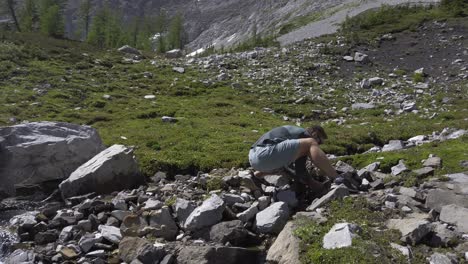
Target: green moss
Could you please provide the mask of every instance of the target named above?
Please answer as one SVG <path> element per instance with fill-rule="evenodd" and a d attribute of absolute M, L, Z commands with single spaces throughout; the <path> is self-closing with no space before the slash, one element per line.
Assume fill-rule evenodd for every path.
<path fill-rule="evenodd" d="M 425 79 L 423 74 L 421 73 L 414 73 L 413 76 L 413 82 L 416 83 L 420 83 L 424 82 Z"/>
<path fill-rule="evenodd" d="M 224 187 L 224 183 L 222 179 L 222 177 L 213 176 L 208 179 L 207 182 L 206 188 L 208 192 L 215 190 L 220 190 Z"/>

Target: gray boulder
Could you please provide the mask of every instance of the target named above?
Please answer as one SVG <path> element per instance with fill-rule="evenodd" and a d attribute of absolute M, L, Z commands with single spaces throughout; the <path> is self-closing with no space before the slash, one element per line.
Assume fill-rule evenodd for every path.
<path fill-rule="evenodd" d="M 366 103 L 354 103 L 356 104 L 352 104 L 351 108 L 354 110 L 371 109 L 375 108 L 375 105 L 374 104 Z"/>
<path fill-rule="evenodd" d="M 465 208 L 454 204 L 450 204 L 450 205 L 443 206 L 440 213 L 440 220 L 444 222 L 452 224 L 457 226 L 458 231 L 465 233 L 468 233 L 468 208 Z"/>
<path fill-rule="evenodd" d="M 243 222 L 247 222 L 254 218 L 255 216 L 259 211 L 258 207 L 258 203 L 255 203 L 246 210 L 238 214 L 235 216 Z"/>
<path fill-rule="evenodd" d="M 184 224 L 184 228 L 190 231 L 193 231 L 201 229 L 205 227 L 211 226 L 217 223 L 222 219 L 222 215 L 225 208 L 224 205 L 224 201 L 217 195 L 213 194 L 210 198 L 204 201 L 201 206 L 197 207 L 189 216 L 186 220 Z"/>
<path fill-rule="evenodd" d="M 144 177 L 139 171 L 137 163 L 133 155 L 133 150 L 122 145 L 113 145 L 100 153 L 74 171 L 69 178 L 63 181 L 59 186 L 63 197 L 69 197 L 93 192 L 100 193 L 108 193 L 138 186 L 144 183 Z"/>
<path fill-rule="evenodd" d="M 290 190 L 282 190 L 284 191 L 279 191 L 276 195 L 277 200 L 283 202 L 287 203 L 290 208 L 293 208 L 297 206 L 299 201 L 298 200 L 296 197 L 296 193 L 294 191 Z"/>
<path fill-rule="evenodd" d="M 178 251 L 177 262 L 179 264 L 236 264 L 240 263 L 247 264 L 256 264 L 261 263 L 261 255 L 259 250 L 255 249 L 250 249 L 235 247 L 224 247 L 202 246 L 181 246 L 179 253 Z"/>
<path fill-rule="evenodd" d="M 174 210 L 176 214 L 176 216 L 181 225 L 183 225 L 186 220 L 196 207 L 193 203 L 187 200 L 179 198 L 177 198 L 174 206 Z"/>
<path fill-rule="evenodd" d="M 104 238 L 110 242 L 115 243 L 113 244 L 118 244 L 122 238 L 122 235 L 120 229 L 116 227 L 112 226 L 103 225 L 99 225 L 98 229 L 100 232 L 103 238 Z"/>
<path fill-rule="evenodd" d="M 390 140 L 388 144 L 384 145 L 382 149 L 382 152 L 390 151 L 394 151 L 403 149 L 404 147 L 403 141 L 399 140 Z"/>
<path fill-rule="evenodd" d="M 223 244 L 228 242 L 232 245 L 237 246 L 241 246 L 245 243 L 249 236 L 248 230 L 243 227 L 242 221 L 238 220 L 234 220 L 232 221 L 222 222 L 215 225 L 211 227 L 210 232 L 210 240 Z"/>
<path fill-rule="evenodd" d="M 161 248 L 154 247 L 150 242 L 143 238 L 131 237 L 125 237 L 119 244 L 119 253 L 120 259 L 127 263 L 130 263 L 134 260 L 138 260 L 144 264 L 150 264 L 157 263 L 163 258 L 165 254 L 165 249 Z"/>
<path fill-rule="evenodd" d="M 300 264 L 300 240 L 294 234 L 294 222 L 288 222 L 278 236 L 273 244 L 268 251 L 266 259 L 269 263 L 286 264 Z"/>
<path fill-rule="evenodd" d="M 165 56 L 168 58 L 178 58 L 182 56 L 182 51 L 179 49 L 174 49 L 172 50 L 171 50 L 165 53 Z"/>
<path fill-rule="evenodd" d="M 48 181 L 64 179 L 68 177 L 74 170 L 104 149 L 103 145 L 97 131 L 89 126 L 82 126 L 73 124 L 56 122 L 32 122 L 32 123 L 0 128 L 0 183 L 1 181 L 0 192 L 9 195 L 15 195 L 15 185 L 26 185 L 39 184 Z"/>
<path fill-rule="evenodd" d="M 125 45 L 121 47 L 117 50 L 120 52 L 126 53 L 128 54 L 141 55 L 141 52 L 139 50 L 128 45 Z"/>
<path fill-rule="evenodd" d="M 409 170 L 404 163 L 404 161 L 403 160 L 399 160 L 399 163 L 391 168 L 391 174 L 394 176 L 400 175 L 402 173 Z"/>
<path fill-rule="evenodd" d="M 368 63 L 370 60 L 368 56 L 369 55 L 363 54 L 365 53 L 356 52 L 354 56 L 354 61 L 362 63 Z"/>
<path fill-rule="evenodd" d="M 433 253 L 429 259 L 429 264 L 456 264 L 458 263 L 456 255 L 449 254 L 445 255 L 441 253 Z"/>
<path fill-rule="evenodd" d="M 161 209 L 156 211 L 152 211 L 149 216 L 149 225 L 155 229 L 153 233 L 156 237 L 161 237 L 167 240 L 174 240 L 178 232 L 178 227 L 173 219 L 168 207 L 164 207 Z"/>
<path fill-rule="evenodd" d="M 328 233 L 324 236 L 323 241 L 323 248 L 328 249 L 333 249 L 347 247 L 351 247 L 353 238 L 360 232 L 360 228 L 355 224 L 343 223 L 338 223 L 333 226 Z"/>
<path fill-rule="evenodd" d="M 468 208 L 468 200 L 465 195 L 458 195 L 453 192 L 447 190 L 435 189 L 434 190 L 430 190 L 427 195 L 426 200 L 425 206 L 428 208 L 433 209 L 438 212 L 441 212 L 442 207 L 446 205 L 454 204 L 463 207 Z"/>
<path fill-rule="evenodd" d="M 5 264 L 16 264 L 21 263 L 23 264 L 34 263 L 35 257 L 34 251 L 33 250 L 29 250 L 17 249 L 16 250 L 12 252 L 8 258 L 6 259 Z"/>
<path fill-rule="evenodd" d="M 271 233 L 278 234 L 282 230 L 286 223 L 289 217 L 289 208 L 287 204 L 283 202 L 277 202 L 272 204 L 268 207 L 256 215 L 256 220 L 255 225 L 257 230 L 262 233 Z"/>
<path fill-rule="evenodd" d="M 395 229 L 400 231 L 402 235 L 401 240 L 409 244 L 415 245 L 428 234 L 432 231 L 432 227 L 431 223 L 427 220 L 425 215 L 413 215 L 409 218 L 401 219 L 390 219 L 387 223 L 387 227 L 391 229 Z"/>

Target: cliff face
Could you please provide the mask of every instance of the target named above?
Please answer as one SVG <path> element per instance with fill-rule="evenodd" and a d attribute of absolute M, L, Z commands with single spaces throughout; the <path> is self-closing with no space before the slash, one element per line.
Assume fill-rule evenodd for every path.
<path fill-rule="evenodd" d="M 180 11 L 184 18 L 184 26 L 189 43 L 186 47 L 190 50 L 195 50 L 211 45 L 228 47 L 251 37 L 254 33 L 261 34 L 271 34 L 277 32 L 280 27 L 295 17 L 326 9 L 339 4 L 344 0 L 320 0 L 316 1 L 304 0 L 135 0 L 111 0 L 107 2 L 114 8 L 118 8 L 123 11 L 125 18 L 141 15 L 158 14 L 161 9 L 166 10 L 170 16 Z M 77 16 L 80 0 L 70 0 L 67 7 L 66 14 L 67 31 L 71 32 L 76 26 Z M 96 8 L 102 4 L 103 0 L 96 0 L 92 2 Z"/>

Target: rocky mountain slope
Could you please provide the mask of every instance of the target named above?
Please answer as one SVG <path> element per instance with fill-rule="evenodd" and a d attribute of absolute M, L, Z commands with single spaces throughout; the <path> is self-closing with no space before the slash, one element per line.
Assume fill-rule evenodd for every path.
<path fill-rule="evenodd" d="M 208 1 L 190 0 L 164 1 L 152 1 L 146 0 L 134 1 L 115 0 L 107 2 L 116 10 L 122 10 L 126 19 L 137 16 L 146 15 L 158 15 L 161 9 L 167 11 L 169 17 L 179 13 L 184 15 L 184 27 L 188 43 L 186 47 L 189 52 L 212 46 L 217 48 L 234 46 L 251 38 L 255 34 L 263 36 L 279 36 L 278 40 L 282 44 L 286 44 L 312 37 L 334 33 L 339 23 L 343 22 L 347 16 L 351 17 L 367 10 L 385 5 L 393 5 L 418 2 L 420 1 L 406 0 L 393 1 L 388 0 L 376 1 L 357 1 L 331 0 L 310 1 L 302 0 L 290 1 L 286 0 L 276 1 L 267 0 L 263 1 L 250 1 L 232 0 L 228 1 L 212 0 Z M 70 33 L 76 28 L 80 1 L 70 0 L 67 5 L 66 18 L 67 29 Z M 93 2 L 96 9 L 102 5 L 103 1 L 99 0 Z M 302 18 L 305 22 L 297 25 L 297 20 Z M 283 35 L 285 33 L 283 27 L 290 28 L 287 34 Z M 435 1 L 426 1 L 423 3 L 438 3 Z"/>
<path fill-rule="evenodd" d="M 103 51 L 73 42 L 49 39 L 34 35 L 8 34 L 0 44 L 0 82 L 4 96 L 0 97 L 0 180 L 1 184 L 0 219 L 0 262 L 12 263 L 345 263 L 463 263 L 467 261 L 467 145 L 468 54 L 467 45 L 468 22 L 466 17 L 452 17 L 439 9 L 398 10 L 399 16 L 395 22 L 391 8 L 370 14 L 381 19 L 368 28 L 367 19 L 352 21 L 353 35 L 336 35 L 304 41 L 281 48 L 258 48 L 248 52 L 212 55 L 207 57 L 169 59 L 129 48 L 118 51 Z M 325 195 L 308 193 L 287 172 L 257 180 L 248 169 L 247 156 L 250 145 L 264 132 L 275 126 L 289 124 L 304 125 L 322 124 L 330 137 L 323 146 L 338 171 L 348 180 L 346 185 L 334 184 Z M 311 168 L 311 174 L 319 180 L 324 178 Z"/>

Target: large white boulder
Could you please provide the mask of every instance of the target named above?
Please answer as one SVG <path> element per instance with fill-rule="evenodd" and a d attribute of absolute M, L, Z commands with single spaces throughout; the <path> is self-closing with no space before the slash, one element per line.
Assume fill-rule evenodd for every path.
<path fill-rule="evenodd" d="M 195 208 L 185 221 L 184 226 L 185 230 L 194 231 L 199 230 L 205 227 L 209 227 L 214 225 L 221 221 L 223 213 L 225 206 L 224 201 L 217 195 L 213 194 L 210 198 L 204 201 L 199 207 Z"/>
<path fill-rule="evenodd" d="M 270 233 L 279 234 L 287 222 L 289 215 L 289 209 L 287 204 L 283 202 L 277 202 L 272 204 L 268 207 L 256 215 L 256 229 L 261 233 Z"/>
<path fill-rule="evenodd" d="M 59 186 L 63 197 L 69 197 L 93 192 L 100 193 L 108 193 L 125 189 L 129 189 L 140 185 L 144 183 L 144 177 L 139 171 L 137 163 L 133 154 L 133 149 L 120 145 L 114 145 L 101 152 L 78 168 L 71 174 L 69 178 L 63 181 Z"/>
<path fill-rule="evenodd" d="M 82 126 L 68 123 L 52 122 L 33 122 L 30 123 L 0 128 L 0 194 L 15 195 L 15 185 L 30 185 L 39 184 L 48 181 L 59 180 L 67 178 L 73 171 L 105 148 L 103 145 L 98 133 L 94 128 L 87 126 Z"/>

